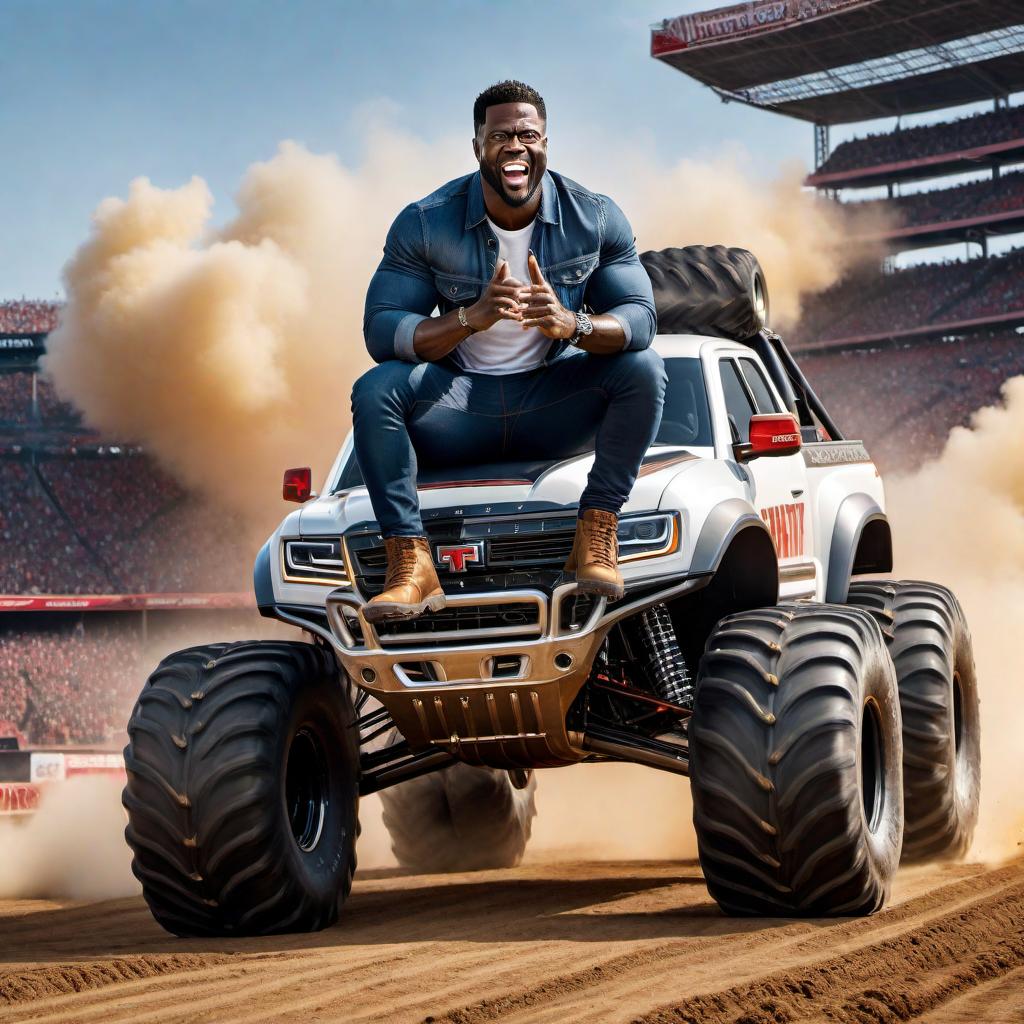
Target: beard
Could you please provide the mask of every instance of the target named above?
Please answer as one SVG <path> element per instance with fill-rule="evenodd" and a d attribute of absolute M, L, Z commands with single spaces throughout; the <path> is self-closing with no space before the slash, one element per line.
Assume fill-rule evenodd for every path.
<path fill-rule="evenodd" d="M 537 168 L 531 163 L 530 175 L 539 172 L 536 180 L 522 196 L 512 196 L 507 191 L 500 171 L 495 165 L 487 165 L 481 162 L 480 167 L 481 174 L 485 180 L 499 195 L 508 206 L 515 208 L 524 206 L 533 198 L 542 181 L 544 168 Z"/>

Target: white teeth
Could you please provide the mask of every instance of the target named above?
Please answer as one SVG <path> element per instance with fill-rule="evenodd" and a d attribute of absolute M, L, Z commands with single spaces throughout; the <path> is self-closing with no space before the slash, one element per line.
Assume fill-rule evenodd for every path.
<path fill-rule="evenodd" d="M 525 164 L 506 164 L 503 168 L 504 171 L 509 172 L 519 172 L 524 173 L 528 170 Z"/>

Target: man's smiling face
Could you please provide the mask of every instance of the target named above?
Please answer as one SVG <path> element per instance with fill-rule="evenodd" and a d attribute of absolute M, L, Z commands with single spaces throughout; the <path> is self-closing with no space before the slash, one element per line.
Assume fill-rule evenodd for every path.
<path fill-rule="evenodd" d="M 507 103 L 489 106 L 486 110 L 484 123 L 479 127 L 474 143 L 474 150 L 480 165 L 481 174 L 505 203 L 512 207 L 521 207 L 531 200 L 540 185 L 547 166 L 547 143 L 545 122 L 532 104 Z"/>

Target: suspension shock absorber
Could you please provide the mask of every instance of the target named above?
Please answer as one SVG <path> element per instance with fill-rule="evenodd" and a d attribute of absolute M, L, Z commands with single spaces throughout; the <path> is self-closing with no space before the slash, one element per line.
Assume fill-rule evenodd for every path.
<path fill-rule="evenodd" d="M 666 701 L 689 708 L 693 706 L 694 694 L 694 680 L 682 654 L 668 608 L 664 603 L 650 607 L 631 620 L 632 632 L 640 648 L 640 661 L 658 696 Z"/>

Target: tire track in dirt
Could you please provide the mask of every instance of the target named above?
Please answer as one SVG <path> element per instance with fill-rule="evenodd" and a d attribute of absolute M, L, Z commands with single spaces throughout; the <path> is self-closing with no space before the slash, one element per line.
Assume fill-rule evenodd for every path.
<path fill-rule="evenodd" d="M 969 905 L 990 892 L 1021 881 L 1021 872 L 1015 868 L 975 876 L 936 888 L 933 874 L 931 889 L 874 917 L 820 922 L 760 919 L 754 931 L 700 944 L 680 939 L 666 947 L 649 949 L 578 972 L 554 976 L 526 988 L 436 1015 L 439 1022 L 450 1024 L 479 1024 L 484 1021 L 559 1022 L 586 1014 L 587 1021 L 619 1019 L 593 1005 L 658 1005 L 658 994 L 674 987 L 679 995 L 713 988 L 717 979 L 728 977 L 731 982 L 763 975 L 766 963 L 814 961 L 822 957 L 822 934 L 826 931 L 828 954 L 840 952 L 855 958 L 863 945 L 896 935 L 953 907 Z M 739 929 L 755 919 L 719 919 L 721 926 Z"/>
<path fill-rule="evenodd" d="M 944 915 L 929 924 L 894 939 L 862 948 L 856 957 L 830 958 L 805 971 L 778 973 L 759 982 L 700 997 L 640 1017 L 638 1024 L 673 1024 L 692 1019 L 707 1024 L 724 1024 L 735 1020 L 737 1013 L 756 1007 L 764 1016 L 750 1019 L 798 1021 L 825 1016 L 841 1024 L 861 1024 L 866 1021 L 888 1024 L 911 1021 L 980 983 L 996 979 L 1024 965 L 1024 934 L 1019 926 L 1024 917 L 1024 881 L 996 899 L 983 900 L 964 912 Z"/>
<path fill-rule="evenodd" d="M 1024 990 L 1024 861 L 993 871 L 978 865 L 945 865 L 903 873 L 891 907 L 873 918 L 824 921 L 725 918 L 711 902 L 694 863 L 631 863 L 534 865 L 507 872 L 411 877 L 382 873 L 360 878 L 339 926 L 317 934 L 256 939 L 176 939 L 157 928 L 140 899 L 63 906 L 19 901 L 17 908 L 0 903 L 0 1020 L 6 1024 L 118 1024 L 122 1022 L 249 1024 L 260 1022 L 447 1022 L 451 1024 L 563 1024 L 567 1022 L 750 1022 L 828 1017 L 840 1022 L 958 1024 L 974 1016 L 941 1015 L 959 1006 L 988 1024 L 1004 1024 Z"/>

